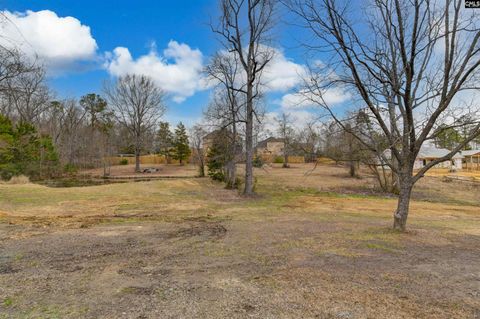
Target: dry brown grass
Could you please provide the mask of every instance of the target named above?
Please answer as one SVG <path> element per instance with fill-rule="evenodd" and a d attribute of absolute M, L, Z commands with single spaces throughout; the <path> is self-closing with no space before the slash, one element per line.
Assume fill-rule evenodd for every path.
<path fill-rule="evenodd" d="M 26 176 L 24 175 L 20 175 L 18 176 L 14 176 L 8 181 L 4 183 L 12 185 L 21 184 L 26 184 L 30 183 L 30 179 Z"/>
<path fill-rule="evenodd" d="M 445 182 L 440 178 L 428 177 L 421 181 L 416 191 L 416 198 L 428 198 L 413 201 L 407 234 L 390 230 L 396 200 L 369 188 L 370 176 L 359 179 L 346 178 L 346 169 L 334 165 L 320 166 L 306 177 L 304 173 L 313 167 L 307 165 L 288 169 L 274 167 L 256 171 L 258 196 L 248 200 L 206 179 L 181 179 L 75 188 L 49 188 L 33 184 L 0 186 L 0 318 L 368 318 L 472 318 L 479 304 L 480 227 L 479 198 L 456 190 L 463 189 L 460 182 Z M 450 190 L 453 186 L 457 198 L 453 200 Z"/>

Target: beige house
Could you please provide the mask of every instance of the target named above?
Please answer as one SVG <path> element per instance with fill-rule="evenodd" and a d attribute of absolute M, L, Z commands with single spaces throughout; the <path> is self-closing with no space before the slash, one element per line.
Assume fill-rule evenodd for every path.
<path fill-rule="evenodd" d="M 259 156 L 283 156 L 283 153 L 285 144 L 283 138 L 278 138 L 270 137 L 258 143 L 256 147 L 256 154 Z"/>
<path fill-rule="evenodd" d="M 225 129 L 219 129 L 205 135 L 202 139 L 202 148 L 207 151 L 211 148 L 214 142 L 217 138 L 220 140 L 226 141 L 230 144 L 233 139 L 232 133 Z M 242 136 L 237 135 L 237 152 L 241 153 L 243 148 L 243 141 L 241 137 Z M 225 138 L 229 138 L 228 140 Z"/>
<path fill-rule="evenodd" d="M 470 170 L 480 170 L 480 150 L 468 150 L 466 151 L 461 151 L 462 156 L 464 157 L 463 160 L 464 168 Z"/>
<path fill-rule="evenodd" d="M 202 146 L 204 150 L 206 150 L 210 149 L 213 144 L 214 140 L 219 132 L 221 131 L 217 130 L 205 135 L 202 139 Z"/>

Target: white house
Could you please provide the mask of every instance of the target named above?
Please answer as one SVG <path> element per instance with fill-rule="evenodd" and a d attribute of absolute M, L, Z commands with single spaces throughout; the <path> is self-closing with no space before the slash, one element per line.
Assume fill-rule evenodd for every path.
<path fill-rule="evenodd" d="M 441 148 L 437 148 L 432 146 L 422 146 L 422 147 L 415 161 L 414 165 L 414 169 L 420 169 L 432 161 L 442 157 L 450 153 L 450 150 Z M 457 170 L 462 170 L 462 163 L 463 157 L 460 153 L 456 153 L 451 160 L 445 161 L 434 166 L 436 168 L 445 168 Z"/>

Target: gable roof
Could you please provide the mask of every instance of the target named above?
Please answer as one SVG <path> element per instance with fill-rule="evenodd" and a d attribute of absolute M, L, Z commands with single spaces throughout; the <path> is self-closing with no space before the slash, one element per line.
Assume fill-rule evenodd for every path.
<path fill-rule="evenodd" d="M 203 135 L 203 139 L 208 139 L 215 138 L 217 134 L 220 134 L 221 132 L 221 130 L 219 129 L 214 131 L 213 131 L 209 133 L 204 136 Z"/>
<path fill-rule="evenodd" d="M 272 142 L 284 142 L 284 140 L 285 139 L 281 138 L 270 137 L 266 139 L 257 143 L 257 147 L 267 147 L 267 143 Z"/>
<path fill-rule="evenodd" d="M 418 158 L 422 159 L 423 158 L 440 158 L 450 153 L 450 150 L 442 148 L 430 147 L 421 147 L 420 151 L 417 157 Z M 463 158 L 462 154 L 458 153 L 457 153 L 452 156 L 452 159 Z"/>
<path fill-rule="evenodd" d="M 461 151 L 461 153 L 463 156 L 467 156 L 480 155 L 480 150 L 467 150 L 465 151 Z"/>

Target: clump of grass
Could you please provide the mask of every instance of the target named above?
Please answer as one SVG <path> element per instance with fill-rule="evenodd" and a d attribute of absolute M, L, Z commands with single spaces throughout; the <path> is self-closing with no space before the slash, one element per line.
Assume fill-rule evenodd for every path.
<path fill-rule="evenodd" d="M 379 250 L 386 252 L 393 253 L 397 253 L 398 251 L 398 250 L 390 246 L 383 243 L 374 243 L 370 242 L 365 244 L 365 247 L 370 249 Z"/>
<path fill-rule="evenodd" d="M 16 185 L 17 184 L 29 184 L 30 182 L 29 178 L 27 176 L 23 175 L 18 175 L 20 176 L 13 176 L 8 182 L 8 184 Z"/>
<path fill-rule="evenodd" d="M 13 298 L 9 297 L 8 297 L 3 300 L 3 304 L 5 307 L 9 307 L 13 305 Z"/>

